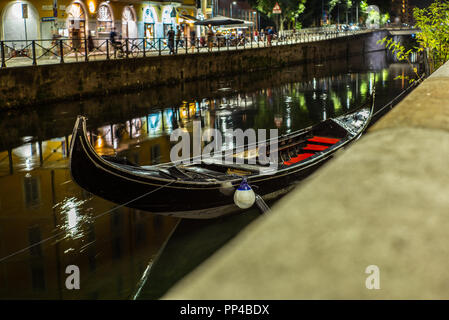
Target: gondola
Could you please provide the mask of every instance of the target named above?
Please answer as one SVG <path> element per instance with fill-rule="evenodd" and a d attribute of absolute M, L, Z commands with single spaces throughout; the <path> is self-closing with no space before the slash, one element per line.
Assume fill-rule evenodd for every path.
<path fill-rule="evenodd" d="M 366 104 L 356 111 L 334 118 L 325 120 L 313 126 L 279 137 L 277 145 L 273 146 L 272 141 L 266 141 L 266 153 L 277 153 L 277 163 L 262 164 L 260 152 L 253 146 L 246 146 L 243 152 L 230 151 L 234 158 L 244 158 L 241 164 L 225 162 L 218 157 L 193 161 L 189 164 L 169 163 L 150 166 L 139 166 L 132 163 L 125 158 L 98 155 L 89 141 L 86 126 L 87 118 L 78 115 L 74 128 L 70 148 L 70 170 L 73 180 L 81 187 L 93 194 L 121 205 L 162 215 L 198 219 L 217 217 L 240 210 L 232 200 L 234 192 L 245 178 L 250 187 L 264 200 L 271 200 L 289 191 L 300 180 L 308 176 L 327 161 L 338 151 L 360 137 L 369 124 L 373 113 L 374 97 L 372 96 Z"/>

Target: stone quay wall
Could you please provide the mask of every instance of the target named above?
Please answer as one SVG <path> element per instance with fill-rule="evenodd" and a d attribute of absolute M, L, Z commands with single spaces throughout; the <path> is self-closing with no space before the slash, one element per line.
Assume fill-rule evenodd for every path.
<path fill-rule="evenodd" d="M 155 56 L 143 58 L 116 60 L 109 60 L 9 68 L 0 69 L 0 109 L 18 108 L 49 103 L 59 101 L 79 99 L 89 96 L 101 95 L 174 84 L 208 78 L 214 78 L 310 62 L 318 63 L 324 60 L 355 56 L 382 49 L 376 42 L 387 35 L 387 31 L 380 30 L 350 36 L 313 42 L 269 47 L 207 53 L 181 54 L 173 56 Z"/>

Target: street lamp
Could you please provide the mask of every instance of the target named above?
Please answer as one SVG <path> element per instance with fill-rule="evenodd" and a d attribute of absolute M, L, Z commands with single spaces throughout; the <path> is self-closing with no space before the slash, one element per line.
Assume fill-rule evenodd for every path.
<path fill-rule="evenodd" d="M 235 2 L 234 0 L 232 3 L 231 1 L 230 8 L 230 16 L 232 19 L 232 6 L 237 4 L 236 0 Z"/>

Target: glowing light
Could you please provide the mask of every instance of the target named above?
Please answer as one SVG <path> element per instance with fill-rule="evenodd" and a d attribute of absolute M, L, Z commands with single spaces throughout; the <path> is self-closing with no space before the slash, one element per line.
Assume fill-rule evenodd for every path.
<path fill-rule="evenodd" d="M 161 114 L 163 113 L 156 113 L 148 115 L 147 119 L 148 123 L 148 135 L 151 136 L 155 135 L 159 132 L 161 131 L 162 127 Z"/>
<path fill-rule="evenodd" d="M 28 171 L 30 171 L 32 168 L 32 160 L 31 158 L 27 158 L 25 161 L 26 169 Z"/>
<path fill-rule="evenodd" d="M 331 101 L 333 102 L 334 110 L 338 112 L 339 111 L 341 110 L 342 106 L 341 102 L 340 102 L 339 98 L 334 91 L 333 93 L 332 91 L 331 96 Z"/>
<path fill-rule="evenodd" d="M 150 115 L 150 123 L 149 121 L 150 126 L 152 129 L 156 129 L 158 125 L 159 121 L 159 114 L 154 114 Z"/>
<path fill-rule="evenodd" d="M 95 6 L 95 2 L 92 0 L 88 2 L 89 13 L 90 12 L 92 14 L 94 13 L 96 8 Z"/>
<path fill-rule="evenodd" d="M 366 81 L 362 81 L 360 85 L 360 92 L 362 96 L 366 96 L 368 90 L 368 86 Z"/>
<path fill-rule="evenodd" d="M 173 111 L 170 109 L 168 109 L 164 111 L 164 113 L 165 127 L 169 130 L 171 130 L 173 126 Z"/>
<path fill-rule="evenodd" d="M 187 109 L 185 107 L 181 107 L 183 108 L 180 108 L 180 116 L 182 119 L 186 119 L 188 114 L 187 113 Z"/>
<path fill-rule="evenodd" d="M 303 93 L 298 93 L 299 106 L 300 110 L 304 111 L 308 111 L 306 104 L 306 102 L 305 97 Z"/>
<path fill-rule="evenodd" d="M 375 75 L 374 73 L 370 73 L 369 78 L 369 91 L 371 95 L 373 92 L 374 85 L 375 83 Z"/>
<path fill-rule="evenodd" d="M 97 147 L 100 148 L 103 146 L 103 140 L 101 136 L 98 136 L 97 143 Z"/>
<path fill-rule="evenodd" d="M 382 72 L 382 81 L 385 82 L 388 80 L 389 73 L 388 69 L 384 69 Z"/>

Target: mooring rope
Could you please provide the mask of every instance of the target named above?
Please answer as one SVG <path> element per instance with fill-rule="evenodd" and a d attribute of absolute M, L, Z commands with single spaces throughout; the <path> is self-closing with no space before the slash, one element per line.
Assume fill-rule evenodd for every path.
<path fill-rule="evenodd" d="M 177 180 L 172 180 L 166 184 L 159 187 L 142 195 L 139 196 L 123 204 L 114 207 L 93 217 L 93 221 L 111 212 L 120 208 L 128 205 L 135 201 L 136 201 L 157 191 L 175 182 Z M 35 243 L 29 246 L 10 254 L 4 257 L 0 258 L 0 262 L 1 262 L 26 251 L 33 247 L 37 246 L 64 234 L 68 231 L 76 227 L 77 226 L 75 226 L 68 228 L 69 229 L 57 233 L 53 235 Z"/>

